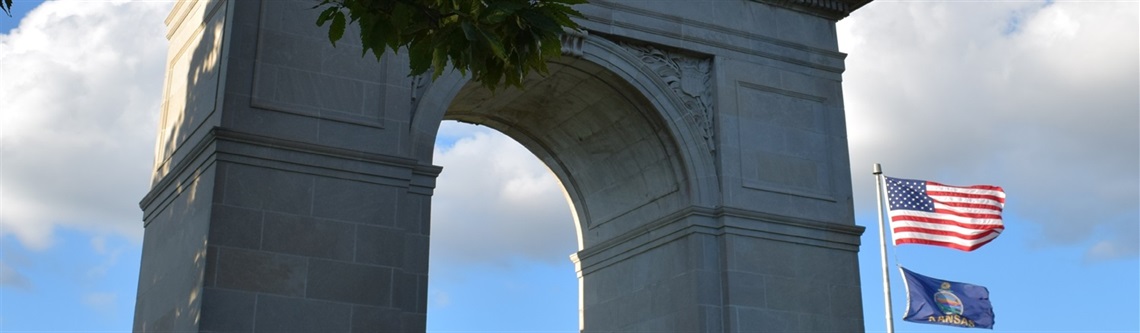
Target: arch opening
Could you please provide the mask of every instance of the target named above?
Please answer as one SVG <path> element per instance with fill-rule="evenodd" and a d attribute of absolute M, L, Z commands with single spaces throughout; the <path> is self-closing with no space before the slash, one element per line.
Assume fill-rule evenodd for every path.
<path fill-rule="evenodd" d="M 446 170 L 437 179 L 433 196 L 431 246 L 429 259 L 431 278 L 427 293 L 428 331 L 572 331 L 577 329 L 578 287 L 573 265 L 566 257 L 578 248 L 571 216 L 561 186 L 550 171 L 532 153 L 512 139 L 490 128 L 444 120 L 438 135 L 434 161 Z"/>

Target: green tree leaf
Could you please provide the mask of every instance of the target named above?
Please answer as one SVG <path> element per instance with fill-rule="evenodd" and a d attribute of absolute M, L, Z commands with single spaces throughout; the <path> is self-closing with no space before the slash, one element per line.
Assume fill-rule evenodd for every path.
<path fill-rule="evenodd" d="M 332 22 L 330 26 L 328 36 L 331 43 L 335 46 L 336 41 L 340 40 L 343 37 L 346 26 L 346 19 L 344 13 L 337 10 L 332 16 Z"/>
<path fill-rule="evenodd" d="M 332 8 L 330 7 L 323 11 L 319 16 L 316 23 L 319 26 L 323 26 L 325 22 L 327 22 L 333 15 L 333 14 L 337 12 L 337 8 Z"/>
<path fill-rule="evenodd" d="M 428 39 L 422 39 L 414 41 L 410 44 L 409 49 L 410 68 L 412 73 L 416 75 L 424 73 L 425 71 L 431 67 L 433 54 L 432 42 Z"/>
<path fill-rule="evenodd" d="M 403 48 L 408 50 L 411 75 L 419 75 L 431 70 L 433 78 L 438 77 L 450 66 L 493 91 L 501 83 L 520 88 L 525 77 L 532 71 L 542 74 L 547 73 L 546 60 L 562 55 L 559 37 L 565 29 L 580 29 L 571 18 L 582 17 L 570 5 L 586 3 L 586 0 L 323 0 L 314 7 L 322 10 L 316 19 L 318 27 L 331 20 L 329 38 L 333 45 L 342 38 L 347 24 L 356 24 L 360 29 L 362 53 L 372 52 L 379 60 L 390 48 L 394 54 Z"/>

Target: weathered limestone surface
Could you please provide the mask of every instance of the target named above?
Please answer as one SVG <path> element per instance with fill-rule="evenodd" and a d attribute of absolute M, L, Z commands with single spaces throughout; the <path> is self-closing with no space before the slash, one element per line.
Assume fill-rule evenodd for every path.
<path fill-rule="evenodd" d="M 834 22 L 868 1 L 746 0 L 594 0 L 580 7 L 586 32 L 564 36 L 564 56 L 551 64 L 551 76 L 527 78 L 527 90 L 506 90 L 492 95 L 453 71 L 434 81 L 407 75 L 407 59 L 391 55 L 376 63 L 349 40 L 331 48 L 323 31 L 315 28 L 311 0 L 203 0 L 178 2 L 168 19 L 170 47 L 164 104 L 151 193 L 143 199 L 146 231 L 135 319 L 135 331 L 424 331 L 426 316 L 427 269 L 431 194 L 440 168 L 432 165 L 432 149 L 440 120 L 451 119 L 487 125 L 513 137 L 541 158 L 566 186 L 578 224 L 580 251 L 572 256 L 580 275 L 582 331 L 693 331 L 708 332 L 863 331 L 857 256 L 862 228 L 854 224 L 841 87 L 844 54 L 837 51 Z"/>

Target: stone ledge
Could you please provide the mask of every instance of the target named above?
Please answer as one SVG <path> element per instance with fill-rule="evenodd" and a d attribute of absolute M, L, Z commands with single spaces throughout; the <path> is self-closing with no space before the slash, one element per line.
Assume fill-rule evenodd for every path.
<path fill-rule="evenodd" d="M 417 161 L 405 158 L 367 153 L 234 131 L 216 127 L 208 131 L 203 139 L 189 149 L 189 153 L 161 179 L 155 183 L 139 205 L 144 211 L 144 220 L 172 200 L 184 186 L 197 178 L 200 172 L 220 161 L 270 167 L 290 171 L 315 174 L 406 187 L 413 193 L 430 195 L 435 185 L 434 180 L 443 169 L 438 166 L 421 164 Z M 402 169 L 397 176 L 388 172 L 379 172 L 376 167 L 387 169 Z"/>
<path fill-rule="evenodd" d="M 859 252 L 860 238 L 866 228 L 855 225 L 847 225 L 731 208 L 689 207 L 573 254 L 569 257 L 578 267 L 579 275 L 603 268 L 671 242 L 695 234 L 704 234 L 718 236 L 730 234 L 853 252 Z M 591 263 L 583 263 L 587 259 Z"/>
<path fill-rule="evenodd" d="M 811 14 L 838 21 L 873 0 L 752 0 L 758 2 L 770 4 Z"/>

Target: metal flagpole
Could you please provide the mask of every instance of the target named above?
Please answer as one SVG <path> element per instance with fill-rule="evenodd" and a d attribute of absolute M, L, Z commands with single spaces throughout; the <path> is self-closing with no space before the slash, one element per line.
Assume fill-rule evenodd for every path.
<path fill-rule="evenodd" d="M 881 256 L 883 283 L 883 287 L 885 302 L 887 333 L 893 333 L 893 315 L 887 262 L 886 245 L 886 230 L 884 226 L 884 215 L 882 197 L 883 177 L 880 163 L 875 163 L 873 167 L 873 173 L 876 178 L 876 199 L 878 210 L 878 220 L 880 232 L 879 233 Z"/>

